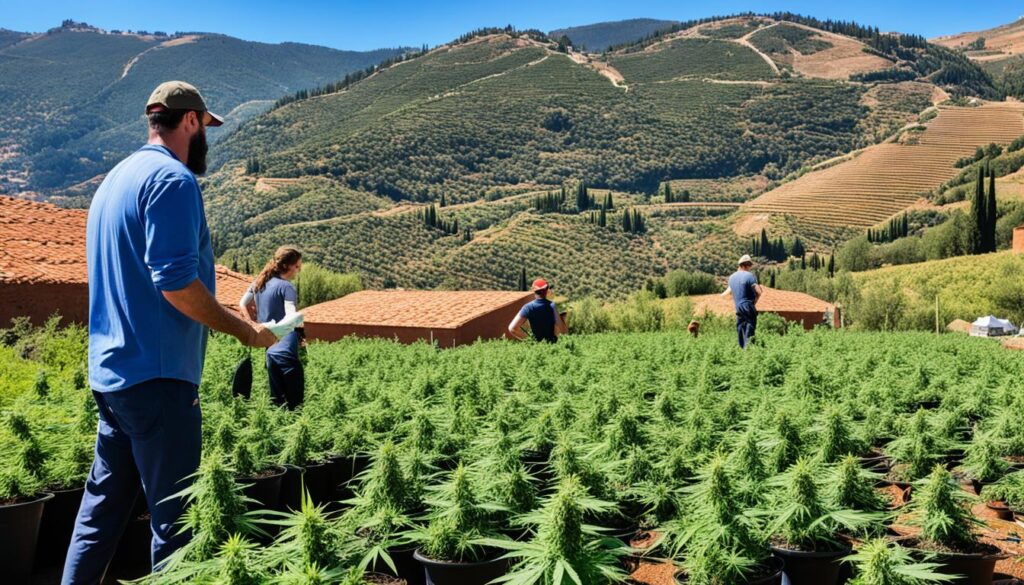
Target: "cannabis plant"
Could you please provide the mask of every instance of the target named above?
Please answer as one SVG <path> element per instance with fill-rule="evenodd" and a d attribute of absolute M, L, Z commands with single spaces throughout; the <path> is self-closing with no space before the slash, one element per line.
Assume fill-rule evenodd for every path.
<path fill-rule="evenodd" d="M 336 567 L 340 561 L 340 544 L 342 535 L 323 507 L 314 504 L 308 492 L 304 488 L 300 509 L 268 523 L 280 526 L 280 533 L 266 555 L 273 566 L 283 566 L 289 564 L 297 564 L 302 567 Z"/>
<path fill-rule="evenodd" d="M 789 470 L 773 479 L 770 484 L 774 491 L 770 506 L 764 512 L 768 520 L 768 534 L 776 537 L 788 548 L 806 551 L 835 550 L 845 547 L 839 534 L 843 530 L 858 531 L 874 522 L 880 522 L 880 516 L 848 508 L 841 508 L 834 505 L 834 501 L 826 497 L 818 479 L 821 471 L 817 463 L 802 457 Z"/>
<path fill-rule="evenodd" d="M 680 559 L 688 577 L 688 582 L 694 585 L 714 585 L 743 582 L 767 556 L 768 552 L 757 516 L 745 506 L 724 457 L 719 455 L 713 458 L 698 477 L 700 483 L 686 488 L 683 505 L 684 512 L 676 519 L 664 525 L 661 530 L 665 533 L 664 545 L 675 559 Z"/>
<path fill-rule="evenodd" d="M 945 583 L 952 580 L 934 571 L 941 566 L 936 563 L 915 561 L 908 550 L 884 538 L 876 538 L 868 541 L 861 545 L 853 555 L 846 557 L 846 561 L 854 565 L 856 575 L 848 585 L 928 585 L 932 583 Z"/>
<path fill-rule="evenodd" d="M 994 483 L 984 486 L 980 495 L 988 501 L 1001 501 L 1014 510 L 1024 511 L 1024 472 L 1017 471 L 1006 475 Z"/>
<path fill-rule="evenodd" d="M 829 408 L 824 415 L 821 425 L 816 429 L 820 437 L 818 449 L 818 455 L 824 463 L 834 463 L 844 456 L 861 454 L 865 450 L 865 446 L 852 430 L 850 421 L 846 418 L 838 408 Z"/>
<path fill-rule="evenodd" d="M 872 512 L 884 512 L 889 506 L 891 502 L 874 488 L 874 483 L 880 479 L 880 475 L 863 469 L 855 456 L 848 455 L 832 468 L 828 476 L 825 489 L 826 495 L 832 506 L 842 509 L 851 509 Z"/>
<path fill-rule="evenodd" d="M 1009 467 L 1008 463 L 1001 457 L 1001 449 L 991 435 L 987 433 L 983 433 L 976 436 L 965 450 L 965 456 L 961 467 L 971 479 L 986 483 L 995 481 L 1004 475 Z"/>
<path fill-rule="evenodd" d="M 494 509 L 481 503 L 466 468 L 461 464 L 450 474 L 450 480 L 437 486 L 427 500 L 432 510 L 428 517 L 428 527 L 412 532 L 411 539 L 420 542 L 423 554 L 430 559 L 453 562 L 473 562 L 481 560 L 485 553 L 481 545 L 482 538 L 495 536 L 489 516 Z"/>
<path fill-rule="evenodd" d="M 224 456 L 218 450 L 205 454 L 197 471 L 190 477 L 193 481 L 188 487 L 171 497 L 184 498 L 188 506 L 180 521 L 181 531 L 191 533 L 191 541 L 175 555 L 181 560 L 204 561 L 213 557 L 221 545 L 233 534 L 248 535 L 266 535 L 258 524 L 263 513 L 246 512 L 246 507 L 250 500 L 243 495 L 241 486 L 234 481 L 235 473 L 224 461 Z"/>
<path fill-rule="evenodd" d="M 886 448 L 887 453 L 895 459 L 894 469 L 890 472 L 890 476 L 897 481 L 907 481 L 921 478 L 928 474 L 947 445 L 932 428 L 926 409 L 919 409 L 907 422 L 899 437 L 890 442 Z"/>
<path fill-rule="evenodd" d="M 972 498 L 958 486 L 950 472 L 940 465 L 936 465 L 929 476 L 916 487 L 914 498 L 910 504 L 912 523 L 921 529 L 920 539 L 925 547 L 939 547 L 961 551 L 969 551 L 976 547 L 979 541 L 973 529 L 985 524 L 971 512 L 970 506 Z"/>
<path fill-rule="evenodd" d="M 487 545 L 508 550 L 506 557 L 518 560 L 508 573 L 492 582 L 519 585 L 577 585 L 584 583 L 591 585 L 602 585 L 624 581 L 626 576 L 620 567 L 619 558 L 628 550 L 618 539 L 602 536 L 598 529 L 584 523 L 585 516 L 606 513 L 614 507 L 611 503 L 591 498 L 577 477 L 570 475 L 561 480 L 555 492 L 545 500 L 540 510 L 530 514 L 523 521 L 536 525 L 536 536 L 528 542 L 516 542 L 493 539 L 485 541 Z"/>

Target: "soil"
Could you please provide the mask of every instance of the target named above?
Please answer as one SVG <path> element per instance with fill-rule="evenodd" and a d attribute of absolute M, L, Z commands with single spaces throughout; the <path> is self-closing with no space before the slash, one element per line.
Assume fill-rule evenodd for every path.
<path fill-rule="evenodd" d="M 385 575 L 377 573 L 369 573 L 364 576 L 364 582 L 375 585 L 406 585 L 406 580 L 388 575 Z"/>
<path fill-rule="evenodd" d="M 645 561 L 641 561 L 639 566 L 630 576 L 633 583 L 640 585 L 674 585 L 675 581 L 674 577 L 676 570 L 674 565 L 667 562 Z"/>

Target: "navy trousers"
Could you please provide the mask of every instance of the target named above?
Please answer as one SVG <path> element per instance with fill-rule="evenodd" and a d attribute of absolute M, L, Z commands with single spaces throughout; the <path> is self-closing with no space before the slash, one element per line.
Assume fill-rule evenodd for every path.
<path fill-rule="evenodd" d="M 198 391 L 194 384 L 181 380 L 155 379 L 115 392 L 93 394 L 99 408 L 99 421 L 94 460 L 87 482 L 64 567 L 62 585 L 91 585 L 100 583 L 130 516 L 140 484 L 150 511 L 152 532 L 151 559 L 156 569 L 173 552 L 188 542 L 189 535 L 180 533 L 177 523 L 186 503 L 180 498 L 168 498 L 186 488 L 199 466 L 201 451 L 201 414 Z"/>
<path fill-rule="evenodd" d="M 745 348 L 755 336 L 758 312 L 752 303 L 745 303 L 739 305 L 736 312 L 738 341 L 741 348 Z"/>
<path fill-rule="evenodd" d="M 293 410 L 304 402 L 304 371 L 301 361 L 296 357 L 267 353 L 266 360 L 270 389 L 271 399 L 278 405 L 285 405 L 289 410 Z"/>

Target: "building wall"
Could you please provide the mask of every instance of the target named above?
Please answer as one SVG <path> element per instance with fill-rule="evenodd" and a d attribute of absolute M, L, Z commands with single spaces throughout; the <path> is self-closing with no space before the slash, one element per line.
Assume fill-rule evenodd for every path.
<path fill-rule="evenodd" d="M 800 322 L 803 326 L 805 330 L 810 330 L 819 325 L 826 324 L 825 313 L 815 312 L 793 312 L 769 311 L 775 313 L 782 317 L 786 320 L 792 322 Z M 835 308 L 833 314 L 833 327 L 837 328 L 841 325 L 840 316 L 840 308 Z"/>
<path fill-rule="evenodd" d="M 517 302 L 479 317 L 466 323 L 457 330 L 457 344 L 471 344 L 478 339 L 497 339 L 507 336 L 507 327 L 529 299 L 522 302 Z"/>
<path fill-rule="evenodd" d="M 73 323 L 88 324 L 88 285 L 84 283 L 56 283 L 52 284 L 36 283 L 0 283 L 0 328 L 7 326 L 13 317 L 28 316 L 33 324 L 41 325 L 53 314 L 58 312 L 63 316 L 62 323 Z"/>
<path fill-rule="evenodd" d="M 1014 229 L 1013 233 L 1012 248 L 1013 252 L 1017 254 L 1024 254 L 1024 226 L 1021 226 Z"/>

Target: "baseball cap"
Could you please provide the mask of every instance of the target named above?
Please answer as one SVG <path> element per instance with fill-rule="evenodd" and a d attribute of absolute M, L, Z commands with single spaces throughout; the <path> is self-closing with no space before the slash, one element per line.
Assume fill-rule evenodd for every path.
<path fill-rule="evenodd" d="M 162 106 L 168 109 L 179 109 L 199 111 L 204 113 L 204 125 L 212 127 L 221 126 L 224 121 L 223 117 L 209 111 L 198 89 L 184 81 L 168 81 L 161 84 L 153 91 L 146 104 L 146 113 L 150 113 L 152 106 Z"/>
<path fill-rule="evenodd" d="M 737 265 L 749 264 L 753 264 L 753 261 L 750 255 L 746 254 L 739 258 Z"/>
<path fill-rule="evenodd" d="M 532 287 L 533 292 L 539 291 L 548 289 L 549 285 L 547 281 L 543 279 L 538 279 L 533 282 Z"/>

